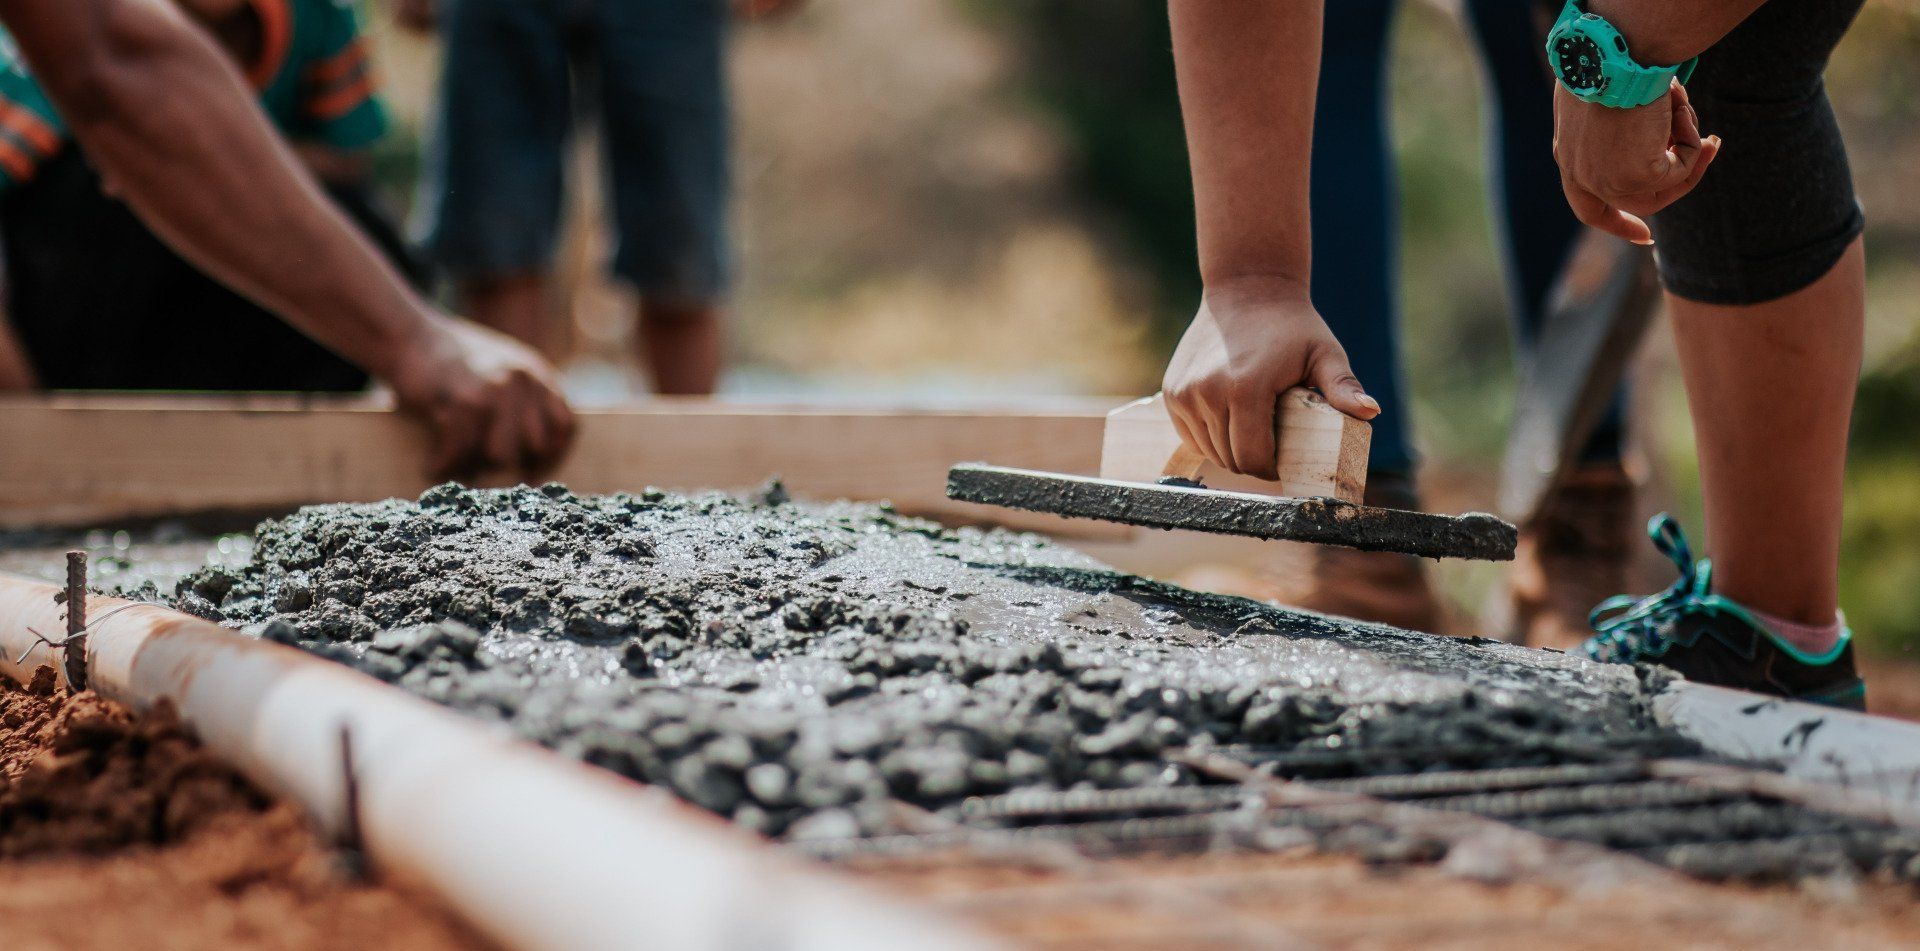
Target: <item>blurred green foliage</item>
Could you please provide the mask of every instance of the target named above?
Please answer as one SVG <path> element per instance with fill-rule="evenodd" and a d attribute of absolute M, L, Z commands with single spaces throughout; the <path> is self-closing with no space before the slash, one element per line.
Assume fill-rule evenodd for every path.
<path fill-rule="evenodd" d="M 1847 513 L 1843 538 L 1842 602 L 1864 643 L 1882 651 L 1920 649 L 1920 335 L 1914 335 L 1900 352 L 1863 376 L 1858 394 L 1849 459 Z"/>
<path fill-rule="evenodd" d="M 980 17 L 998 20 L 1026 47 L 1026 85 L 1035 102 L 1056 122 L 1073 148 L 1079 184 L 1150 271 L 1158 291 L 1152 339 L 1169 352 L 1199 299 L 1191 190 L 1188 186 L 1185 146 L 1170 50 L 1171 42 L 1165 0 L 1007 0 L 971 4 Z"/>

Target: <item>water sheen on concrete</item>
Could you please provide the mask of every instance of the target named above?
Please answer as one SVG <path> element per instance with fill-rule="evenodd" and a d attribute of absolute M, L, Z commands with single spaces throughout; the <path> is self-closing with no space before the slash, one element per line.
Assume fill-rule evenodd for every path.
<path fill-rule="evenodd" d="M 1245 744 L 1302 751 L 1477 742 L 1521 750 L 1529 737 L 1596 740 L 1654 729 L 1647 686 L 1635 670 L 1481 640 L 1463 641 L 1283 610 L 1244 599 L 1206 595 L 1118 572 L 1033 535 L 944 527 L 871 504 L 793 504 L 775 483 L 754 498 L 664 493 L 580 497 L 559 486 L 475 491 L 445 484 L 409 501 L 311 507 L 257 529 L 251 564 L 209 567 L 183 580 L 173 601 L 191 612 L 336 659 L 429 698 L 508 724 L 521 735 L 681 795 L 752 828 L 805 838 L 897 829 L 900 800 L 937 811 L 972 795 L 1019 789 L 1145 786 L 1193 781 L 1161 752 L 1196 745 Z"/>

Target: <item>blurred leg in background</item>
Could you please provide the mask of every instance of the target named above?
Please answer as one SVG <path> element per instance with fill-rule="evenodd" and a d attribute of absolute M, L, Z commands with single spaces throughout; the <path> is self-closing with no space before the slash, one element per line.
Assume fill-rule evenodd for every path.
<path fill-rule="evenodd" d="M 1411 436 L 1411 403 L 1405 392 L 1397 335 L 1399 312 L 1398 186 L 1389 129 L 1387 54 L 1397 0 L 1341 0 L 1326 6 L 1322 65 L 1316 105 L 1311 183 L 1314 304 L 1347 350 L 1354 372 L 1383 409 L 1373 424 L 1366 502 L 1371 505 L 1417 509 Z M 1440 607 L 1422 561 L 1416 557 L 1327 546 L 1286 546 L 1264 570 L 1255 594 L 1308 609 L 1431 632 L 1441 628 Z"/>
<path fill-rule="evenodd" d="M 1541 48 L 1559 6 L 1535 0 L 1468 0 L 1464 10 L 1487 72 L 1491 187 L 1517 353 L 1535 347 L 1555 282 L 1574 254 L 1584 230 L 1566 205 L 1553 155 L 1552 80 Z M 1537 518 L 1523 527 L 1522 541 L 1502 592 L 1508 603 L 1496 603 L 1489 613 L 1489 633 L 1533 646 L 1571 648 L 1588 636 L 1587 617 L 1594 604 L 1626 587 L 1634 538 L 1634 488 L 1622 463 L 1626 398 L 1618 394 L 1583 449 L 1576 468 L 1566 475 Z M 1589 253 L 1614 254 L 1613 244 L 1601 241 L 1586 249 Z"/>
<path fill-rule="evenodd" d="M 612 265 L 616 274 L 633 285 L 640 297 L 636 326 L 637 356 L 659 394 L 710 395 L 717 385 L 725 354 L 725 304 L 731 268 L 726 215 L 730 181 L 725 59 L 728 6 L 711 0 L 652 0 L 642 3 L 607 0 L 598 7 L 593 52 L 618 248 Z"/>
<path fill-rule="evenodd" d="M 1313 177 L 1315 304 L 1348 350 L 1355 371 L 1384 409 L 1374 423 L 1366 502 L 1382 507 L 1419 508 L 1410 412 L 1398 347 L 1398 188 L 1388 127 L 1387 60 L 1394 3 L 1390 0 L 1352 0 L 1328 6 L 1315 132 Z M 1536 0 L 1469 0 L 1466 12 L 1489 78 L 1488 156 L 1517 350 L 1532 346 L 1556 280 L 1583 231 L 1566 206 L 1552 154 L 1551 82 L 1541 48 L 1550 16 Z M 1622 402 L 1618 398 L 1583 451 L 1581 463 L 1540 519 L 1528 526 L 1511 588 L 1515 599 L 1502 633 L 1533 644 L 1570 647 L 1586 635 L 1586 614 L 1598 600 L 1620 590 L 1630 556 L 1633 489 L 1621 464 Z M 1439 630 L 1444 618 L 1423 562 L 1408 556 L 1323 547 L 1291 553 L 1269 571 L 1261 594 L 1310 609 L 1423 630 Z"/>
<path fill-rule="evenodd" d="M 421 199 L 424 247 L 455 281 L 459 306 L 468 316 L 545 351 L 556 321 L 550 280 L 562 205 L 563 158 L 570 139 L 573 119 L 567 12 L 557 0 L 447 0 L 442 19 L 444 50 L 440 95 L 427 147 Z"/>

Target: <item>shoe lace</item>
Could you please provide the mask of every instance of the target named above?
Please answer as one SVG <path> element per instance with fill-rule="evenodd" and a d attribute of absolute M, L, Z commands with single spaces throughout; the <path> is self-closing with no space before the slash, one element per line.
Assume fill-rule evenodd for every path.
<path fill-rule="evenodd" d="M 1649 520 L 1647 532 L 1655 547 L 1676 565 L 1679 575 L 1672 585 L 1656 594 L 1636 599 L 1630 595 L 1615 595 L 1598 604 L 1589 615 L 1589 627 L 1596 633 L 1583 644 L 1583 651 L 1591 658 L 1603 661 L 1630 662 L 1644 655 L 1664 653 L 1667 635 L 1676 620 L 1687 611 L 1709 607 L 1711 564 L 1705 560 L 1695 561 L 1679 523 L 1670 514 L 1662 513 Z"/>

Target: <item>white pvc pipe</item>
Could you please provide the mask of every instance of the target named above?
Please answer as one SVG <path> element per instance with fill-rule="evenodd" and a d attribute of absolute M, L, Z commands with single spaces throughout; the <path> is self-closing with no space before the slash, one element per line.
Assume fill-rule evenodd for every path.
<path fill-rule="evenodd" d="M 339 740 L 341 727 L 351 730 L 365 847 L 381 870 L 423 883 L 484 933 L 511 947 L 572 951 L 637 948 L 951 949 L 986 947 L 988 942 L 945 922 L 875 896 L 768 848 L 760 840 L 666 794 L 561 757 L 337 664 L 283 646 L 250 639 L 171 609 L 95 596 L 89 600 L 88 687 L 141 711 L 169 702 L 201 741 L 261 785 L 304 806 L 324 830 L 342 827 L 344 792 Z M 0 574 L 0 668 L 23 683 L 43 663 L 59 668 L 59 657 L 27 629 L 58 639 L 66 630 L 53 585 Z"/>
<path fill-rule="evenodd" d="M 1655 697 L 1655 712 L 1662 720 L 1714 752 L 1737 759 L 1777 763 L 1788 776 L 1839 785 L 1857 793 L 1873 794 L 1910 807 L 1920 805 L 1920 723 L 1773 698 L 1716 686 L 1680 681 Z"/>

